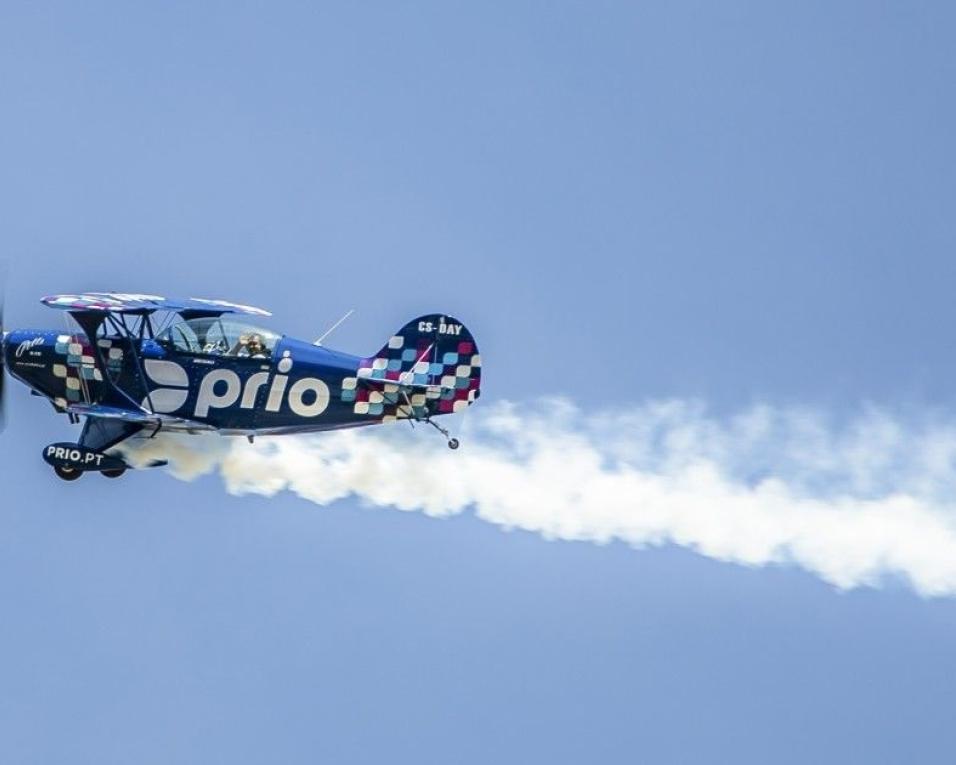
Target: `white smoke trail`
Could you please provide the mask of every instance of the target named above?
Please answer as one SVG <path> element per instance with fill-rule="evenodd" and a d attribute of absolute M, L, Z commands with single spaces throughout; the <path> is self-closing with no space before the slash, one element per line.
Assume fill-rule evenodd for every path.
<path fill-rule="evenodd" d="M 352 495 L 372 505 L 446 516 L 472 508 L 478 517 L 503 527 L 524 529 L 554 539 L 608 542 L 617 539 L 634 546 L 676 543 L 713 558 L 753 566 L 781 563 L 799 565 L 840 588 L 878 585 L 889 576 L 901 576 L 923 595 L 956 595 L 956 425 L 894 417 L 872 408 L 842 426 L 810 412 L 759 406 L 723 421 L 708 416 L 700 404 L 670 401 L 645 404 L 626 413 L 586 414 L 560 399 L 530 409 L 508 403 L 470 413 L 463 424 L 462 449 L 452 453 L 431 431 L 412 433 L 402 425 L 246 442 L 214 436 L 157 438 L 139 447 L 132 459 L 169 458 L 173 475 L 186 480 L 218 470 L 229 493 L 271 495 L 288 490 L 321 506 Z"/>

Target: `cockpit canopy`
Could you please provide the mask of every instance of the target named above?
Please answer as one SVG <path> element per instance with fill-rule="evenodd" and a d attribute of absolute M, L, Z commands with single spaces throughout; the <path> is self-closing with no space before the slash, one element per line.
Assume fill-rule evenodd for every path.
<path fill-rule="evenodd" d="M 269 331 L 232 318 L 219 316 L 195 318 L 174 323 L 155 338 L 161 344 L 178 352 L 214 356 L 266 359 L 271 358 L 281 336 Z"/>

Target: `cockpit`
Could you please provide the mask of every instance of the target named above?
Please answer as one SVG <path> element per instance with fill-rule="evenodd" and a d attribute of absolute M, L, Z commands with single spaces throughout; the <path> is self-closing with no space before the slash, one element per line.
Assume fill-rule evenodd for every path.
<path fill-rule="evenodd" d="M 156 339 L 161 345 L 178 352 L 214 356 L 260 359 L 270 359 L 281 336 L 269 331 L 228 317 L 216 316 L 189 319 L 177 322 L 158 334 Z"/>

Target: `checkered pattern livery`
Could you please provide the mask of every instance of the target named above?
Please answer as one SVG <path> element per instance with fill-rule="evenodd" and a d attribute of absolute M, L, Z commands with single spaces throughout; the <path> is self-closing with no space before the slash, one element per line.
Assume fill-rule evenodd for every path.
<path fill-rule="evenodd" d="M 462 411 L 475 401 L 480 394 L 481 360 L 475 341 L 465 327 L 455 320 L 435 316 L 413 321 L 392 337 L 376 356 L 364 359 L 357 370 L 357 376 L 345 378 L 342 384 L 341 401 L 353 404 L 354 413 L 388 420 L 424 417 Z M 438 327 L 454 326 L 459 330 L 457 335 L 438 334 Z M 422 326 L 435 326 L 435 331 L 425 333 L 418 330 Z"/>
<path fill-rule="evenodd" d="M 56 401 L 61 405 L 88 400 L 90 385 L 103 380 L 102 372 L 97 366 L 93 351 L 84 336 L 59 335 L 55 347 L 56 353 L 65 357 L 63 363 L 55 363 L 53 367 L 54 376 L 64 380 L 65 397 Z M 102 352 L 106 358 L 109 371 L 114 374 L 118 374 L 122 368 L 124 353 L 122 348 L 114 346 L 114 341 L 105 338 L 97 340 Z"/>

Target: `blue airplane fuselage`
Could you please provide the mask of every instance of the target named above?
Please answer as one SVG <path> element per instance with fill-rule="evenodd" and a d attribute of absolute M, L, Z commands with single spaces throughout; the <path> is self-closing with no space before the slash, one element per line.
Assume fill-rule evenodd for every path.
<path fill-rule="evenodd" d="M 227 432 L 288 432 L 332 429 L 378 422 L 383 418 L 356 413 L 354 401 L 343 395 L 343 381 L 356 379 L 362 358 L 282 336 L 267 359 L 178 352 L 152 339 L 138 340 L 119 336 L 97 338 L 106 365 L 104 370 L 86 337 L 49 330 L 15 330 L 2 341 L 5 364 L 10 374 L 61 409 L 84 402 L 129 409 L 135 402 L 145 410 L 181 418 Z M 132 401 L 117 392 L 126 392 Z"/>

